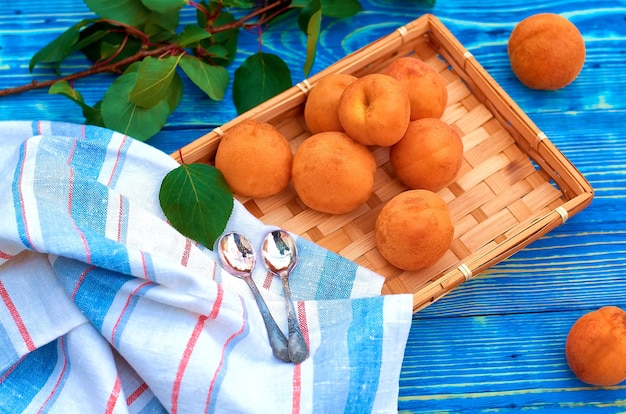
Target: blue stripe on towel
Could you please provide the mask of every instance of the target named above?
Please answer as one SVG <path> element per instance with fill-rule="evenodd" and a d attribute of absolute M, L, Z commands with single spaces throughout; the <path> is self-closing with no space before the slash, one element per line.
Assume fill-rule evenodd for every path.
<path fill-rule="evenodd" d="M 24 207 L 22 203 L 23 194 L 22 185 L 22 177 L 24 165 L 27 153 L 27 148 L 25 144 L 20 147 L 18 162 L 15 171 L 12 185 L 12 189 L 14 204 L 17 229 L 21 242 L 29 249 L 35 249 L 31 242 L 29 234 L 28 224 L 25 218 Z"/>
<path fill-rule="evenodd" d="M 87 265 L 81 262 L 65 258 L 59 258 L 54 263 L 54 267 L 67 293 L 98 331 L 102 331 L 102 325 L 112 303 L 121 287 L 129 280 L 135 278 L 107 270 Z"/>
<path fill-rule="evenodd" d="M 310 241 L 298 236 L 295 242 L 302 258 L 306 257 L 309 260 L 300 260 L 293 271 L 293 276 L 301 274 L 304 276 L 292 278 L 292 291 L 301 292 L 306 297 L 314 296 L 314 300 L 337 299 L 350 299 L 358 267 L 355 263 L 344 258 L 333 252 L 321 249 Z M 296 294 L 293 299 L 301 299 Z"/>
<path fill-rule="evenodd" d="M 321 407 L 315 407 L 316 401 L 324 401 L 325 407 L 330 405 L 337 408 L 336 412 L 353 413 L 357 414 L 371 412 L 378 387 L 378 383 L 382 362 L 384 325 L 383 314 L 384 298 L 354 299 L 350 305 L 338 310 L 342 303 L 334 301 L 321 302 L 318 310 L 319 326 L 331 336 L 340 335 L 344 330 L 346 339 L 346 347 L 328 346 L 322 342 L 313 358 L 324 362 L 324 367 L 315 371 L 314 412 L 322 412 Z M 338 314 L 344 315 L 341 320 L 342 324 L 338 325 L 334 318 Z M 335 378 L 345 378 L 344 382 L 337 382 Z M 331 401 L 341 395 L 343 400 Z M 334 330 L 338 332 L 328 333 Z"/>
<path fill-rule="evenodd" d="M 23 412 L 46 383 L 54 371 L 58 356 L 57 340 L 44 345 L 27 355 L 0 383 L 0 394 L 3 396 L 0 399 L 0 412 L 13 413 Z"/>
<path fill-rule="evenodd" d="M 18 355 L 14 347 L 13 341 L 11 341 L 11 338 L 4 327 L 4 326 L 1 322 L 0 325 L 0 379 L 2 376 L 1 372 L 10 367 L 14 363 L 18 360 Z"/>
<path fill-rule="evenodd" d="M 381 370 L 384 328 L 383 323 L 383 308 L 384 302 L 383 297 L 370 300 L 353 300 L 352 305 L 353 322 L 348 331 L 348 348 L 351 361 L 357 358 L 367 362 L 368 369 L 354 369 L 350 376 L 350 384 L 345 413 L 358 413 L 371 412 L 378 387 L 378 381 Z"/>
<path fill-rule="evenodd" d="M 335 412 L 340 412 L 346 401 L 345 397 L 349 394 L 352 371 L 349 352 L 349 348 L 345 346 L 337 346 L 338 342 L 325 343 L 324 338 L 336 336 L 346 336 L 350 328 L 347 323 L 352 320 L 351 316 L 352 308 L 343 302 L 330 300 L 318 302 L 318 322 L 322 331 L 321 342 L 313 357 L 315 370 L 314 375 L 313 408 L 312 413 L 324 412 L 329 406 L 336 407 Z M 338 377 L 345 381 L 338 382 Z M 342 315 L 340 319 L 336 319 L 338 315 Z"/>
<path fill-rule="evenodd" d="M 119 319 L 114 328 L 115 330 L 113 334 L 113 346 L 119 349 L 121 345 L 121 340 L 124 331 L 128 323 L 132 316 L 132 314 L 137 305 L 138 301 L 151 289 L 157 285 L 147 282 L 150 284 L 144 284 L 139 286 L 132 295 L 128 297 L 127 302 L 119 317 Z"/>

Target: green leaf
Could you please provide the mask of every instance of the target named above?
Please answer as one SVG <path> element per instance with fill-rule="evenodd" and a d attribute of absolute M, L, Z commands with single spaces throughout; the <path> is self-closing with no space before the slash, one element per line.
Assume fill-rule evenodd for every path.
<path fill-rule="evenodd" d="M 83 27 L 95 21 L 91 19 L 84 19 L 69 28 L 63 33 L 43 48 L 33 55 L 29 64 L 29 69 L 31 73 L 36 65 L 39 63 L 56 63 L 55 71 L 60 75 L 59 68 L 61 63 L 73 50 L 74 46 L 78 43 L 80 30 Z"/>
<path fill-rule="evenodd" d="M 254 6 L 254 2 L 253 1 L 243 0 L 224 0 L 223 3 L 223 7 L 234 8 L 250 9 Z"/>
<path fill-rule="evenodd" d="M 86 123 L 90 125 L 100 126 L 101 127 L 106 127 L 102 115 L 101 106 L 102 102 L 100 99 L 93 107 L 91 111 L 87 111 L 83 110 L 83 115 L 86 119 Z"/>
<path fill-rule="evenodd" d="M 360 2 L 357 0 L 321 0 L 322 11 L 324 15 L 329 17 L 338 19 L 345 18 L 356 15 L 362 8 Z"/>
<path fill-rule="evenodd" d="M 183 93 L 183 83 L 178 73 L 175 73 L 170 86 L 168 95 L 166 98 L 168 105 L 170 114 L 175 110 L 182 99 Z"/>
<path fill-rule="evenodd" d="M 111 20 L 135 27 L 145 22 L 148 18 L 150 14 L 150 10 L 144 6 L 140 0 L 118 0 L 114 1 L 108 0 L 84 0 L 85 4 L 95 13 L 102 18 Z"/>
<path fill-rule="evenodd" d="M 111 85 L 104 95 L 102 102 L 102 116 L 106 127 L 128 135 L 139 140 L 144 141 L 156 134 L 164 125 L 170 113 L 170 109 L 168 100 L 163 100 L 150 108 L 142 108 L 134 104 L 129 101 L 129 96 L 136 83 L 138 71 L 133 71 L 124 74 L 117 78 Z"/>
<path fill-rule="evenodd" d="M 301 11 L 298 17 L 298 22 L 301 28 L 307 34 L 307 47 L 306 60 L 304 66 L 304 73 L 306 77 L 309 74 L 315 59 L 321 27 L 322 15 L 322 8 L 319 0 L 313 0 L 305 7 Z"/>
<path fill-rule="evenodd" d="M 84 102 L 82 94 L 70 86 L 68 82 L 64 80 L 61 80 L 56 82 L 49 88 L 48 93 L 51 94 L 59 94 L 65 96 L 82 107 L 87 106 Z"/>
<path fill-rule="evenodd" d="M 267 53 L 259 52 L 248 57 L 235 72 L 234 76 L 233 91 L 233 97 L 236 108 L 239 114 L 251 109 L 261 103 L 291 87 L 292 86 L 291 73 L 285 62 L 278 56 Z"/>
<path fill-rule="evenodd" d="M 230 54 L 228 49 L 221 45 L 216 44 L 210 46 L 205 49 L 206 54 L 211 61 L 225 61 L 230 58 Z"/>
<path fill-rule="evenodd" d="M 203 40 L 201 44 L 206 50 L 213 64 L 225 66 L 231 63 L 236 57 L 239 29 L 235 28 L 214 33 L 211 38 Z M 215 21 L 215 26 L 218 27 L 235 21 L 235 18 L 232 14 L 225 11 L 221 11 Z M 225 48 L 226 52 L 225 54 L 220 47 Z"/>
<path fill-rule="evenodd" d="M 80 32 L 79 36 L 79 40 L 72 48 L 72 52 L 81 50 L 87 48 L 93 44 L 101 40 L 109 34 L 107 30 L 98 30 L 94 28 L 97 27 L 97 24 L 93 24 Z M 89 30 L 93 28 L 96 30 Z"/>
<path fill-rule="evenodd" d="M 141 0 L 144 6 L 151 10 L 164 14 L 169 13 L 174 13 L 179 11 L 188 1 L 182 0 Z"/>
<path fill-rule="evenodd" d="M 211 99 L 218 100 L 223 99 L 228 83 L 229 76 L 227 71 L 224 67 L 211 65 L 202 61 L 198 58 L 188 55 L 184 55 L 180 63 L 182 69 L 192 82 L 208 95 Z"/>
<path fill-rule="evenodd" d="M 196 25 L 186 25 L 183 30 L 179 37 L 178 42 L 179 46 L 184 47 L 190 47 L 195 45 L 200 41 L 211 37 L 211 34 L 202 28 Z"/>
<path fill-rule="evenodd" d="M 61 95 L 66 97 L 80 106 L 83 111 L 83 114 L 86 118 L 95 116 L 95 112 L 97 112 L 95 109 L 85 103 L 82 94 L 70 86 L 68 82 L 64 80 L 56 82 L 49 88 L 48 93 Z"/>
<path fill-rule="evenodd" d="M 184 164 L 169 172 L 162 181 L 159 194 L 159 202 L 164 214 L 172 226 L 183 235 L 195 241 L 212 250 L 217 239 L 224 231 L 233 209 L 234 201 L 232 193 L 221 173 L 216 168 L 206 164 Z"/>
<path fill-rule="evenodd" d="M 109 59 L 108 62 L 113 63 L 135 54 L 141 49 L 142 45 L 140 40 L 134 37 L 127 36 L 123 33 L 119 33 L 119 27 L 105 22 L 97 22 L 82 30 L 80 34 L 80 41 L 76 44 L 75 49 L 80 50 L 91 62 L 97 62 Z"/>
<path fill-rule="evenodd" d="M 49 88 L 48 93 L 61 95 L 66 97 L 81 107 L 83 116 L 86 118 L 86 123 L 93 125 L 104 126 L 102 119 L 101 112 L 97 103 L 95 107 L 88 106 L 84 101 L 82 94 L 70 86 L 67 81 L 62 80 L 57 82 L 56 82 Z"/>
<path fill-rule="evenodd" d="M 149 57 L 144 58 L 137 70 L 137 81 L 129 96 L 130 102 L 143 108 L 151 108 L 157 104 L 168 96 L 171 83 L 176 72 L 176 68 L 181 56 L 175 57 L 174 56 L 161 59 Z"/>
<path fill-rule="evenodd" d="M 150 38 L 151 42 L 155 43 L 166 42 L 174 39 L 177 35 L 176 29 L 178 28 L 179 22 L 179 13 L 167 13 L 163 14 L 152 11 L 149 15 L 143 26 L 141 27 L 143 32 Z"/>

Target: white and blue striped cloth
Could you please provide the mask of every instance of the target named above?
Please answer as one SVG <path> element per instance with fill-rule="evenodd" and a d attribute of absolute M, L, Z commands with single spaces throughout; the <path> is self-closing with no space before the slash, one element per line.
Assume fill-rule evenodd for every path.
<path fill-rule="evenodd" d="M 301 325 L 311 350 L 310 358 L 298 366 L 274 358 L 262 320 L 247 284 L 221 270 L 215 253 L 183 237 L 168 224 L 157 201 L 161 178 L 178 164 L 166 154 L 126 136 L 104 129 L 79 125 L 45 122 L 4 122 L 0 124 L 0 412 L 111 413 L 266 413 L 397 412 L 399 376 L 412 314 L 411 295 L 380 296 L 383 278 L 302 238 L 296 238 L 300 259 L 292 277 L 292 289 Z M 272 278 L 262 265 L 257 265 L 254 276 L 277 322 L 286 333 L 286 315 L 279 278 Z M 258 250 L 268 228 L 235 202 L 235 209 L 227 228 L 245 233 Z"/>

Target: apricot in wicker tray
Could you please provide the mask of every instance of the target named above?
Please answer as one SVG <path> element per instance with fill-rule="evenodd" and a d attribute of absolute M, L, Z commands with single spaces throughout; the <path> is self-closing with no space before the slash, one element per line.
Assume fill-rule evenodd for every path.
<path fill-rule="evenodd" d="M 304 114 L 305 122 L 310 132 L 313 134 L 326 131 L 336 131 L 343 132 L 344 129 L 340 122 L 338 114 L 338 108 L 339 100 L 345 88 L 357 78 L 353 75 L 337 73 L 323 77 L 310 92 L 305 103 Z"/>
<path fill-rule="evenodd" d="M 411 114 L 410 118 L 412 121 L 423 118 L 440 118 L 445 110 L 448 99 L 446 83 L 443 78 L 431 65 L 416 58 L 407 56 L 399 58 L 391 63 L 382 73 L 393 77 L 399 81 L 406 89 L 410 100 Z"/>
<path fill-rule="evenodd" d="M 347 86 L 340 97 L 338 108 L 339 119 L 347 135 L 364 145 L 390 146 L 400 140 L 404 134 L 410 120 L 410 102 L 408 94 L 402 84 L 393 77 L 377 73 L 372 73 L 359 78 Z"/>
<path fill-rule="evenodd" d="M 368 148 L 352 139 L 342 132 L 328 131 L 313 135 L 304 141 L 298 148 L 293 158 L 292 177 L 294 187 L 298 195 L 305 205 L 315 210 L 327 213 L 338 214 L 346 213 L 357 208 L 369 198 L 372 191 L 376 169 L 376 163 L 373 155 Z"/>
<path fill-rule="evenodd" d="M 461 167 L 463 159 L 463 143 L 458 133 L 448 124 L 438 118 L 424 118 L 411 122 L 405 134 L 401 140 L 390 148 L 390 162 L 401 182 L 413 189 L 427 189 L 433 191 L 438 191 L 453 182 Z"/>
<path fill-rule="evenodd" d="M 274 195 L 286 188 L 289 184 L 291 176 L 292 153 L 288 142 L 279 130 L 270 124 L 248 119 L 239 123 L 227 131 L 221 141 L 216 153 L 215 166 L 223 175 L 227 183 L 234 193 L 248 197 L 261 198 Z"/>
<path fill-rule="evenodd" d="M 454 233 L 454 229 L 449 210 L 445 201 L 437 194 L 428 190 L 410 190 L 398 194 L 383 206 L 377 218 L 375 226 L 375 237 L 377 249 L 385 259 L 395 266 L 405 270 L 416 271 L 434 264 L 443 256 L 450 246 Z"/>

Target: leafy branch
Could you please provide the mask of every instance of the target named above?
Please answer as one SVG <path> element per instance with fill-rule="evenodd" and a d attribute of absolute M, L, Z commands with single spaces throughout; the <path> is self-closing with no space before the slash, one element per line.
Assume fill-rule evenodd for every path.
<path fill-rule="evenodd" d="M 259 30 L 259 51 L 246 59 L 234 72 L 233 89 L 233 100 L 239 114 L 292 86 L 291 73 L 281 56 L 262 52 L 261 36 L 264 30 L 271 30 L 270 23 L 280 18 L 297 15 L 298 25 L 307 37 L 307 51 L 304 72 L 308 75 L 314 61 L 321 25 L 322 14 L 334 18 L 342 18 L 354 15 L 360 10 L 359 0 L 266 0 L 262 1 L 234 0 L 132 0 L 116 2 L 108 0 L 83 0 L 98 17 L 79 21 L 35 54 L 30 61 L 29 71 L 42 64 L 52 65 L 57 75 L 55 79 L 40 81 L 35 79 L 24 85 L 0 90 L 0 97 L 48 87 L 49 93 L 63 95 L 79 105 L 87 123 L 105 127 L 127 134 L 139 140 L 146 140 L 158 133 L 183 97 L 182 74 L 213 100 L 222 100 L 229 83 L 229 75 L 226 67 L 235 60 L 239 30 Z M 74 81 L 101 73 L 118 74 L 101 99 L 93 105 L 87 104 L 78 90 L 74 88 Z M 61 64 L 73 53 L 82 53 L 93 63 L 88 69 L 65 75 L 61 75 Z M 193 7 L 196 12 L 196 22 L 179 28 L 180 14 L 184 7 Z"/>
<path fill-rule="evenodd" d="M 222 100 L 229 82 L 229 73 L 225 68 L 235 60 L 239 30 L 259 30 L 259 51 L 249 57 L 234 71 L 233 98 L 237 112 L 242 113 L 292 86 L 290 70 L 281 56 L 262 52 L 262 33 L 280 18 L 296 15 L 299 28 L 307 36 L 307 50 L 303 69 L 307 76 L 313 64 L 321 28 L 322 15 L 333 18 L 345 18 L 358 13 L 361 8 L 359 0 L 123 0 L 83 0 L 98 17 L 79 21 L 35 54 L 30 61 L 30 71 L 40 64 L 52 65 L 58 77 L 52 80 L 38 81 L 0 91 L 0 97 L 40 88 L 49 88 L 49 93 L 64 95 L 81 108 L 87 124 L 102 126 L 128 135 L 140 140 L 147 140 L 158 132 L 182 99 L 183 87 L 181 76 L 187 76 L 191 82 L 213 100 Z M 233 209 L 233 196 L 221 173 L 214 167 L 207 164 L 183 164 L 163 178 L 159 194 L 161 208 L 171 224 L 184 235 L 210 248 L 224 229 Z M 99 73 L 112 73 L 117 75 L 101 99 L 92 106 L 86 103 L 79 91 L 72 87 L 75 81 Z M 82 53 L 93 63 L 88 69 L 67 75 L 61 75 L 61 64 L 73 53 Z M 179 28 L 181 9 L 192 6 L 196 12 L 196 23 Z M 426 4 L 433 5 L 435 0 L 423 0 Z"/>

